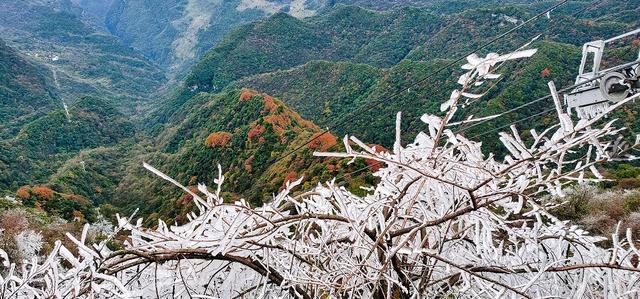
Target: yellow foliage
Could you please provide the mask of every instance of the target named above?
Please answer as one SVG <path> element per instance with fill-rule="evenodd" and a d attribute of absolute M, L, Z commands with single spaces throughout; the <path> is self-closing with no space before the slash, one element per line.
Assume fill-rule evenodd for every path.
<path fill-rule="evenodd" d="M 272 115 L 266 116 L 264 118 L 265 122 L 269 123 L 273 125 L 273 129 L 276 134 L 279 135 L 283 134 L 288 126 L 291 124 L 291 120 L 288 116 L 283 113 L 281 114 Z"/>
<path fill-rule="evenodd" d="M 84 221 L 85 217 L 80 211 L 74 210 L 72 213 L 74 222 L 75 221 L 79 221 L 80 222 Z"/>
<path fill-rule="evenodd" d="M 267 95 L 264 95 L 263 98 L 265 111 L 268 112 L 273 113 L 277 110 L 278 106 L 275 102 L 273 98 Z"/>

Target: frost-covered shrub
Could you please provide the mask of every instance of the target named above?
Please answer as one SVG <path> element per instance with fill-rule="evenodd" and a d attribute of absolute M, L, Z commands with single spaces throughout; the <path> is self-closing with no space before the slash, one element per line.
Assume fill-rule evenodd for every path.
<path fill-rule="evenodd" d="M 43 239 L 42 235 L 31 230 L 27 230 L 21 232 L 14 237 L 16 243 L 21 257 L 26 260 L 30 260 L 37 257 L 39 253 L 42 248 L 43 243 Z"/>

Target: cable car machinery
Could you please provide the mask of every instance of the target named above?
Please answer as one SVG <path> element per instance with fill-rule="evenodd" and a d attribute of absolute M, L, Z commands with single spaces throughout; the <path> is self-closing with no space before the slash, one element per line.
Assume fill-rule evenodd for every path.
<path fill-rule="evenodd" d="M 602 60 L 604 51 L 606 46 L 614 42 L 640 33 L 640 28 L 606 40 L 598 40 L 587 43 L 583 45 L 581 63 L 575 84 L 576 88 L 567 93 L 564 97 L 568 110 L 574 109 L 580 118 L 591 118 L 612 103 L 614 104 L 634 94 L 640 92 L 640 50 L 638 53 L 636 60 L 622 65 L 602 70 Z M 591 71 L 587 69 L 589 60 L 592 60 Z"/>

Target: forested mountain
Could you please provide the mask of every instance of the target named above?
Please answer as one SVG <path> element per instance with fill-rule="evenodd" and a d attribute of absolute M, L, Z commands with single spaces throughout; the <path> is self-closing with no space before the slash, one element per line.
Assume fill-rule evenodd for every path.
<path fill-rule="evenodd" d="M 426 61 L 413 61 L 405 60 L 390 68 L 379 68 L 368 65 L 343 62 L 313 61 L 292 69 L 253 76 L 234 82 L 233 86 L 243 86 L 265 91 L 285 100 L 288 105 L 305 117 L 324 127 L 331 126 L 335 135 L 355 134 L 365 140 L 391 147 L 394 140 L 394 114 L 399 111 L 404 112 L 403 125 L 406 140 L 412 140 L 418 132 L 425 129 L 419 117 L 425 113 L 438 113 L 442 99 L 447 99 L 456 85 L 449 71 L 442 71 L 425 82 L 422 81 L 451 60 L 434 59 Z M 559 86 L 569 86 L 573 84 L 581 56 L 581 49 L 574 45 L 549 41 L 540 41 L 532 45 L 539 50 L 536 55 L 525 62 L 509 64 L 503 81 L 487 91 L 487 101 L 463 109 L 460 119 L 473 115 L 480 117 L 497 114 L 548 94 L 547 82 L 552 80 Z M 533 105 L 528 109 L 520 110 L 479 126 L 468 129 L 464 134 L 471 137 L 533 115 L 549 108 L 552 102 L 548 100 Z M 620 115 L 622 121 L 635 132 L 640 132 L 634 118 L 640 110 L 634 106 L 630 106 L 627 114 Z M 639 50 L 638 46 L 627 45 L 619 50 L 620 61 L 632 61 Z M 485 138 L 485 147 L 494 152 L 500 151 L 499 141 L 493 138 Z M 541 125 L 548 122 L 544 117 L 538 117 L 526 125 Z M 384 103 L 367 110 L 372 105 L 380 102 Z M 392 95 L 394 99 L 384 100 Z M 341 125 L 333 127 L 337 122 Z"/>
<path fill-rule="evenodd" d="M 56 95 L 57 91 L 48 69 L 33 63 L 13 49 L 0 39 L 0 118 L 2 121 L 0 124 L 0 139 L 11 138 L 22 125 L 46 113 L 55 107 L 62 107 L 62 104 Z"/>
<path fill-rule="evenodd" d="M 454 14 L 470 9 L 508 5 L 515 6 L 532 13 L 556 3 L 552 1 L 513 0 L 469 1 L 415 0 L 371 1 L 348 0 L 273 0 L 256 2 L 241 0 L 226 1 L 208 0 L 135 1 L 112 0 L 101 0 L 91 4 L 87 1 L 75 1 L 89 13 L 96 15 L 96 7 L 100 7 L 103 12 L 97 15 L 105 19 L 101 24 L 126 44 L 140 50 L 148 57 L 168 70 L 168 74 L 179 79 L 188 73 L 190 67 L 196 62 L 212 47 L 216 45 L 238 26 L 281 12 L 299 19 L 323 14 L 343 4 L 360 6 L 369 9 L 385 11 L 408 7 L 424 7 L 436 14 Z M 616 16 L 612 18 L 619 21 L 633 22 L 632 16 L 636 7 L 634 1 L 615 3 Z M 588 3 L 576 1 L 560 9 L 559 13 L 570 13 L 572 4 L 575 8 Z M 597 16 L 612 17 L 611 13 L 603 13 L 595 8 L 585 13 Z M 356 23 L 362 20 L 368 21 L 367 17 L 343 15 L 347 17 L 360 18 L 349 20 Z M 104 15 L 107 6 L 109 11 Z M 389 59 L 398 58 L 393 56 Z"/>
<path fill-rule="evenodd" d="M 406 140 L 410 140 L 425 127 L 419 119 L 423 113 L 438 113 L 440 105 L 455 86 L 455 68 L 446 69 L 433 76 L 434 72 L 483 43 L 534 15 L 520 6 L 470 10 L 454 15 L 440 15 L 427 8 L 403 8 L 387 12 L 376 12 L 353 6 L 340 5 L 327 13 L 301 20 L 282 13 L 237 29 L 206 54 L 194 68 L 181 89 L 163 105 L 149 121 L 161 136 L 167 132 L 175 133 L 180 127 L 175 122 L 191 118 L 183 111 L 193 111 L 191 103 L 205 92 L 212 93 L 249 88 L 275 95 L 291 108 L 321 127 L 330 127 L 335 135 L 354 134 L 362 139 L 389 147 L 394 139 L 394 114 L 399 111 L 404 111 L 403 126 Z M 585 41 L 612 36 L 632 28 L 633 24 L 605 16 L 584 17 L 592 12 L 588 9 L 578 18 L 559 11 L 550 19 L 541 19 L 490 49 L 498 52 L 512 51 L 541 34 L 531 46 L 540 50 L 531 60 L 507 65 L 505 80 L 489 90 L 487 102 L 474 105 L 462 112 L 463 116 L 485 116 L 500 112 L 548 94 L 547 82 L 552 79 L 560 86 L 572 85 L 580 58 L 580 46 Z M 535 114 L 552 104 L 547 101 L 468 130 L 465 134 L 472 137 Z M 620 61 L 633 60 L 638 44 L 619 45 Z M 623 121 L 635 130 L 634 117 L 638 109 L 634 108 L 621 116 Z M 486 150 L 502 150 L 497 139 L 486 135 Z M 545 125 L 551 120 L 540 116 L 528 122 L 535 127 Z M 368 109 L 372 103 L 377 103 L 390 95 L 395 97 L 372 109 Z M 181 146 L 173 142 L 174 150 L 190 146 L 184 140 Z M 270 155 L 279 156 L 282 152 L 274 149 Z M 185 170 L 173 174 L 179 177 L 186 175 Z M 191 172 L 204 171 L 192 167 Z M 352 114 L 360 109 L 365 112 Z"/>
<path fill-rule="evenodd" d="M 53 174 L 61 163 L 77 154 L 83 150 L 105 146 L 111 146 L 133 136 L 133 125 L 112 103 L 98 98 L 86 97 L 81 99 L 69 107 L 68 112 L 60 107 L 29 123 L 22 128 L 14 138 L 1 140 L 2 153 L 0 158 L 2 162 L 0 184 L 1 189 L 16 188 L 25 184 L 39 184 L 46 183 L 49 175 Z"/>
<path fill-rule="evenodd" d="M 116 0 L 112 4 L 105 20 L 105 24 L 109 31 L 120 38 L 127 44 L 139 49 L 146 55 L 167 69 L 169 74 L 178 75 L 182 74 L 210 48 L 221 40 L 226 34 L 239 25 L 267 16 L 279 11 L 285 11 L 297 17 L 303 17 L 315 14 L 317 10 L 325 5 L 325 0 L 302 1 L 296 0 L 262 1 L 235 0 L 229 1 L 207 0 L 132 1 Z"/>
<path fill-rule="evenodd" d="M 311 60 L 348 61 L 384 67 L 392 66 L 405 59 L 414 61 L 458 57 L 467 53 L 501 32 L 505 31 L 533 15 L 525 10 L 514 7 L 474 10 L 451 16 L 438 15 L 427 9 L 406 8 L 386 13 L 378 13 L 353 6 L 339 6 L 327 14 L 299 21 L 282 13 L 262 21 L 242 27 L 228 36 L 226 40 L 208 52 L 188 76 L 185 85 L 195 92 L 203 90 L 219 90 L 230 82 L 246 76 L 294 67 Z M 589 22 L 574 18 L 558 16 L 559 20 L 554 20 L 552 26 L 547 26 L 550 21 L 540 20 L 526 30 L 522 30 L 492 49 L 497 51 L 516 48 L 543 32 L 546 38 L 559 42 L 580 44 L 593 39 L 602 38 L 632 28 L 631 24 L 611 21 Z"/>
<path fill-rule="evenodd" d="M 4 0 L 0 12 L 0 33 L 6 43 L 34 61 L 49 68 L 58 95 L 70 104 L 84 95 L 96 95 L 114 100 L 122 107 L 134 112 L 139 102 L 146 99 L 159 90 L 164 83 L 165 76 L 157 66 L 138 52 L 124 45 L 116 38 L 84 21 L 70 1 Z"/>
<path fill-rule="evenodd" d="M 95 159 L 85 159 L 101 148 L 115 146 L 114 151 L 126 145 L 126 141 L 133 137 L 134 131 L 133 124 L 110 102 L 99 98 L 83 97 L 67 109 L 57 108 L 25 125 L 13 139 L 0 139 L 0 190 L 13 190 L 26 206 L 38 207 L 51 214 L 71 220 L 75 217 L 72 212 L 77 211 L 90 219 L 95 220 L 95 204 L 100 203 L 100 189 L 105 184 L 109 184 L 109 179 L 119 175 L 107 171 L 120 166 L 117 156 L 111 156 L 93 163 Z M 64 181 L 57 173 L 69 167 L 75 167 L 81 170 L 77 176 L 73 175 L 73 181 Z M 89 182 L 95 188 L 89 192 L 77 186 Z M 103 172 L 103 176 L 94 175 L 86 170 L 97 168 Z M 83 175 L 86 180 L 82 183 Z"/>
<path fill-rule="evenodd" d="M 405 118 L 405 122 L 412 122 L 419 126 L 418 115 L 426 111 L 436 112 L 440 101 L 447 98 L 452 82 L 451 69 L 443 70 L 426 82 L 419 81 L 446 64 L 448 59 L 461 57 L 491 38 L 532 16 L 527 10 L 516 7 L 471 10 L 452 16 L 438 15 L 425 8 L 405 8 L 389 12 L 379 13 L 352 6 L 338 6 L 332 11 L 319 16 L 301 20 L 282 14 L 240 28 L 207 53 L 193 69 L 180 92 L 159 111 L 154 119 L 163 120 L 191 96 L 199 92 L 220 90 L 232 82 L 238 87 L 251 87 L 276 95 L 305 117 L 323 126 L 329 126 L 347 113 L 389 95 L 400 93 L 392 102 L 372 111 L 342 128 L 337 128 L 336 134 L 359 133 L 376 142 L 389 145 L 392 138 L 376 120 L 383 119 L 388 122 L 384 126 L 393 125 L 386 118 L 401 110 L 415 111 L 416 115 Z M 527 70 L 512 73 L 514 79 L 521 76 L 526 85 L 519 88 L 534 91 L 533 95 L 545 95 L 549 75 L 565 85 L 574 79 L 579 60 L 579 47 L 583 42 L 608 37 L 632 28 L 633 24 L 612 20 L 608 17 L 585 19 L 559 14 L 550 20 L 543 18 L 490 49 L 494 51 L 512 51 L 540 34 L 534 45 L 541 48 L 541 53 L 521 67 Z M 471 113 L 481 115 L 522 104 L 524 94 L 508 101 L 515 89 L 505 86 L 492 91 L 495 95 L 504 92 L 505 96 L 497 97 L 488 107 Z M 546 67 L 553 71 L 545 76 L 539 75 Z M 406 107 L 422 107 L 422 109 L 402 109 Z"/>
<path fill-rule="evenodd" d="M 201 182 L 211 182 L 218 177 L 217 163 L 221 165 L 226 185 L 236 192 L 223 195 L 227 200 L 244 198 L 253 205 L 260 205 L 283 187 L 286 182 L 304 177 L 306 186 L 312 186 L 333 176 L 364 166 L 364 161 L 350 165 L 337 159 L 319 159 L 311 156 L 313 150 L 340 149 L 337 138 L 331 134 L 322 135 L 305 149 L 281 159 L 279 158 L 320 133 L 321 129 L 314 124 L 302 118 L 279 100 L 268 95 L 247 89 L 231 89 L 218 94 L 200 93 L 177 112 L 167 130 L 157 137 L 156 151 L 146 153 L 136 158 L 136 167 L 121 183 L 113 205 L 131 210 L 141 208 L 141 213 L 146 214 L 154 213 L 158 217 L 178 217 L 182 222 L 186 212 L 193 208 L 190 196 L 182 196 L 180 191 L 139 167 L 141 162 L 145 161 L 194 189 Z M 370 184 L 374 179 L 365 173 L 348 178 L 348 184 L 356 190 L 368 180 Z"/>
<path fill-rule="evenodd" d="M 49 178 L 58 172 L 58 168 L 74 164 L 84 167 L 83 152 L 96 148 L 114 146 L 132 138 L 135 130 L 133 123 L 127 118 L 135 113 L 161 90 L 166 78 L 157 66 L 138 52 L 124 45 L 116 38 L 91 23 L 96 19 L 85 13 L 73 1 L 4 1 L 0 10 L 0 29 L 3 39 L 0 43 L 0 115 L 3 120 L 0 124 L 0 189 L 13 192 L 23 185 L 38 186 L 55 182 L 56 178 Z M 92 214 L 94 194 L 82 193 L 72 183 L 52 185 L 54 194 L 67 194 L 57 198 L 66 204 L 64 216 L 71 219 L 73 204 L 86 215 Z M 105 159 L 100 161 L 100 169 L 109 169 L 112 163 L 118 163 L 117 159 Z M 64 198 L 84 199 L 68 206 Z M 109 181 L 99 177 L 90 177 L 94 181 Z"/>
<path fill-rule="evenodd" d="M 408 8 L 387 13 L 379 13 L 353 6 L 340 6 L 326 14 L 302 20 L 280 13 L 264 20 L 241 27 L 229 35 L 219 44 L 208 52 L 192 70 L 175 99 L 170 100 L 155 113 L 154 119 L 162 121 L 177 107 L 193 95 L 201 91 L 221 91 L 227 84 L 244 77 L 294 67 L 312 60 L 351 61 L 387 67 L 399 62 L 410 50 L 426 41 L 428 36 L 434 33 L 445 24 L 441 17 L 427 10 Z"/>
<path fill-rule="evenodd" d="M 379 66 L 391 66 L 403 59 L 410 50 L 423 43 L 445 25 L 444 19 L 428 10 L 408 8 L 386 13 L 379 13 L 352 6 L 340 6 L 326 14 L 304 20 L 300 20 L 281 13 L 261 21 L 240 28 L 228 36 L 226 40 L 208 52 L 192 71 L 185 84 L 194 90 L 219 90 L 232 81 L 246 76 L 293 67 L 311 60 L 327 60 L 336 61 L 345 60 Z"/>

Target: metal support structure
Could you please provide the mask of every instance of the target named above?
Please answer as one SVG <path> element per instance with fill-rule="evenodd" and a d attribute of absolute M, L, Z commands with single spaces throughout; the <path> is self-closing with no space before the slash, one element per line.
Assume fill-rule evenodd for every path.
<path fill-rule="evenodd" d="M 640 28 L 606 40 L 598 40 L 587 43 L 583 45 L 581 62 L 575 83 L 579 86 L 564 96 L 568 110 L 575 110 L 581 118 L 592 118 L 598 111 L 612 103 L 616 103 L 630 95 L 640 91 L 639 77 L 640 65 L 640 50 L 634 63 L 625 64 L 625 67 L 618 66 L 602 70 L 602 63 L 603 55 L 607 45 L 622 39 L 628 37 L 640 34 Z"/>

